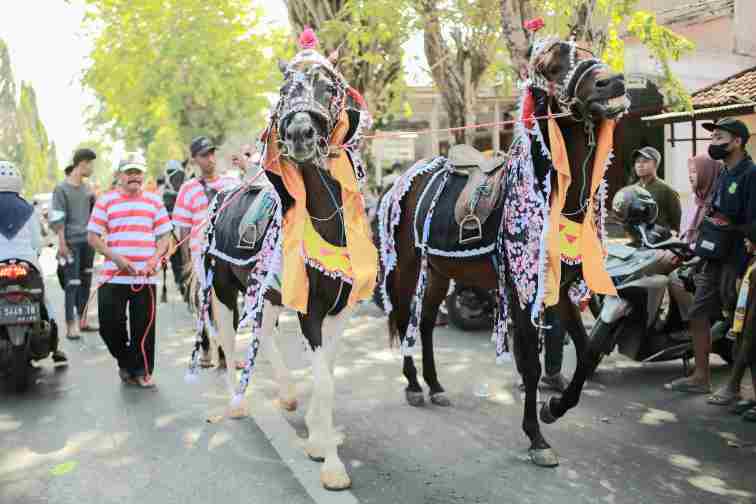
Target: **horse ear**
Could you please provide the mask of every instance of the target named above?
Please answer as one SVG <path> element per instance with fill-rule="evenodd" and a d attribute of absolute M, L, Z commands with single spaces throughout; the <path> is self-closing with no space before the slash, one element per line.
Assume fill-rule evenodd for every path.
<path fill-rule="evenodd" d="M 282 74 L 285 74 L 286 71 L 288 66 L 288 62 L 280 58 L 278 60 L 278 67 Z"/>
<path fill-rule="evenodd" d="M 328 59 L 331 63 L 332 65 L 336 66 L 338 62 L 340 56 L 338 47 L 337 49 L 330 53 L 328 57 Z"/>

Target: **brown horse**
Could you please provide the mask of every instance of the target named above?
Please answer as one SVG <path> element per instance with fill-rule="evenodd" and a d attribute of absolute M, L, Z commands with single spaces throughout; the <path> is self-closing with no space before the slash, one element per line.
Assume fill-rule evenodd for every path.
<path fill-rule="evenodd" d="M 269 257 L 280 257 L 282 244 L 280 240 L 283 232 L 280 227 L 281 217 L 296 203 L 287 190 L 283 177 L 268 172 L 272 188 L 254 190 L 243 188 L 219 194 L 209 210 L 210 223 L 203 260 L 207 275 L 204 283 L 205 305 L 210 307 L 213 337 L 227 356 L 233 355 L 235 335 L 238 326 L 237 305 L 238 293 L 246 291 L 246 315 L 253 325 L 253 339 L 241 383 L 235 388 L 233 371 L 228 372 L 229 393 L 235 395 L 231 405 L 231 417 L 246 416 L 244 393 L 259 349 L 271 361 L 280 387 L 281 405 L 289 411 L 297 408 L 293 379 L 276 347 L 274 332 L 282 306 L 282 289 L 271 279 L 285 276 L 279 261 Z M 346 213 L 342 200 L 342 187 L 329 171 L 327 161 L 340 148 L 344 147 L 355 160 L 349 146 L 356 146 L 360 129 L 366 125 L 364 104 L 348 87 L 333 65 L 334 60 L 325 58 L 312 50 L 303 50 L 293 61 L 279 65 L 285 76 L 280 100 L 266 135 L 279 140 L 273 146 L 300 172 L 306 193 L 306 209 L 313 228 L 322 240 L 335 247 L 346 247 L 348 235 Z M 298 313 L 301 330 L 311 349 L 314 385 L 312 398 L 305 419 L 308 429 L 305 451 L 311 459 L 324 462 L 321 471 L 321 481 L 325 488 L 335 490 L 349 488 L 351 481 L 338 454 L 338 446 L 344 441 L 333 424 L 334 394 L 334 368 L 340 338 L 354 308 L 348 303 L 352 289 L 351 279 L 325 272 L 308 262 L 305 267 L 308 285 L 307 313 Z M 274 218 L 260 226 L 247 243 L 240 228 L 249 210 L 266 197 L 276 209 Z M 335 125 L 347 113 L 349 125 L 343 144 L 335 147 L 328 145 Z"/>
<path fill-rule="evenodd" d="M 493 261 L 507 261 L 507 257 L 497 257 L 494 247 L 500 224 L 509 215 L 516 218 L 519 209 L 508 207 L 507 193 L 512 182 L 505 177 L 502 183 L 503 201 L 484 226 L 483 233 L 491 246 L 479 255 L 469 254 L 465 257 L 427 253 L 427 282 L 423 296 L 420 320 L 415 320 L 409 302 L 415 294 L 422 268 L 423 255 L 417 244 L 422 241 L 418 215 L 427 215 L 427 188 L 438 187 L 435 182 L 446 168 L 451 171 L 449 187 L 437 194 L 434 213 L 428 222 L 447 217 L 449 237 L 461 232 L 454 225 L 453 208 L 461 189 L 453 190 L 454 170 L 438 162 L 440 168 L 421 169 L 411 182 L 400 202 L 401 213 L 395 229 L 386 228 L 392 217 L 384 196 L 380 212 L 382 231 L 392 236 L 395 244 L 395 267 L 386 269 L 385 250 L 380 248 L 387 300 L 394 306 L 388 315 L 391 339 L 400 338 L 404 344 L 411 321 L 418 325 L 422 347 L 423 377 L 429 388 L 431 403 L 447 407 L 450 403 L 437 376 L 433 348 L 433 331 L 439 306 L 444 299 L 451 279 L 463 284 L 507 292 L 515 360 L 524 380 L 526 393 L 523 428 L 531 442 L 529 453 L 532 461 L 539 466 L 556 466 L 559 460 L 539 430 L 536 395 L 541 370 L 539 359 L 539 331 L 528 312 L 516 300 L 516 283 L 510 274 L 506 273 L 506 289 L 500 289 L 498 271 Z M 534 117 L 543 117 L 550 113 L 565 112 L 557 121 L 565 140 L 572 178 L 563 210 L 573 221 L 582 222 L 588 202 L 584 187 L 589 187 L 594 147 L 592 133 L 601 120 L 617 118 L 627 107 L 623 76 L 610 73 L 605 65 L 592 58 L 580 60 L 575 57 L 579 50 L 571 43 L 553 40 L 541 46 L 531 60 L 531 77 L 529 90 L 535 102 Z M 588 349 L 587 335 L 577 308 L 569 299 L 568 288 L 581 274 L 578 267 L 563 264 L 558 309 L 563 326 L 572 336 L 578 355 L 577 371 L 563 397 L 554 397 L 547 401 L 541 415 L 543 421 L 550 423 L 577 404 L 587 372 L 596 358 Z M 542 152 L 543 145 L 550 150 L 546 121 L 539 119 L 535 126 L 542 132 L 543 144 L 533 140 L 531 149 L 536 180 L 556 181 L 548 156 Z M 409 383 L 404 394 L 410 405 L 419 406 L 425 402 L 412 355 L 404 355 L 403 372 Z M 431 233 L 436 230 L 445 235 L 444 229 L 430 224 Z"/>

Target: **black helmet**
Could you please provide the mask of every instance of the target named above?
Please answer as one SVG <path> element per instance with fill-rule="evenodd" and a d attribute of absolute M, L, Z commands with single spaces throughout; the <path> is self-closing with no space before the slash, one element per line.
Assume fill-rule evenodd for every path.
<path fill-rule="evenodd" d="M 612 202 L 612 211 L 617 221 L 621 224 L 627 226 L 642 224 L 652 225 L 658 217 L 658 205 L 648 191 L 637 185 L 633 185 L 624 188 L 618 191 L 615 195 Z"/>

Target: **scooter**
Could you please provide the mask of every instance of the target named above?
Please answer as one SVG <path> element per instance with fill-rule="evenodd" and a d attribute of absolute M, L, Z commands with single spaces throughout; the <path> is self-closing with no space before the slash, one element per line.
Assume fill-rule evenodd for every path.
<path fill-rule="evenodd" d="M 33 265 L 25 261 L 12 259 L 0 262 L 0 369 L 9 376 L 12 387 L 18 392 L 23 392 L 29 385 L 32 368 L 31 362 L 47 358 L 53 350 L 57 331 L 56 323 L 48 317 L 44 301 L 44 288 L 42 276 Z"/>
<path fill-rule="evenodd" d="M 670 250 L 684 261 L 679 274 L 683 280 L 697 261 L 687 243 L 656 232 L 660 227 L 638 224 L 633 227 L 641 239 L 640 247 L 636 247 L 615 243 L 608 245 L 606 268 L 618 291 L 618 296 L 604 296 L 599 315 L 591 331 L 590 340 L 594 352 L 598 352 L 602 357 L 609 354 L 616 348 L 619 353 L 637 362 L 658 362 L 682 359 L 686 370 L 693 353 L 693 346 L 687 322 L 683 320 L 678 303 L 668 294 L 669 276 L 655 274 L 663 251 Z M 726 337 L 728 327 L 724 318 L 715 321 L 712 331 L 712 350 L 729 363 L 733 360 L 732 341 Z M 686 286 L 693 282 L 685 282 Z"/>

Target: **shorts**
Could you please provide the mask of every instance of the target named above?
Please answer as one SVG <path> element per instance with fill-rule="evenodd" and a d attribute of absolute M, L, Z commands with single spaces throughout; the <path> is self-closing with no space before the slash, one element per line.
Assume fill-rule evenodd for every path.
<path fill-rule="evenodd" d="M 733 265 L 708 260 L 694 277 L 695 288 L 695 294 L 689 313 L 689 319 L 706 317 L 711 320 L 719 319 L 724 311 L 734 311 L 737 293 L 736 289 L 737 271 Z"/>

